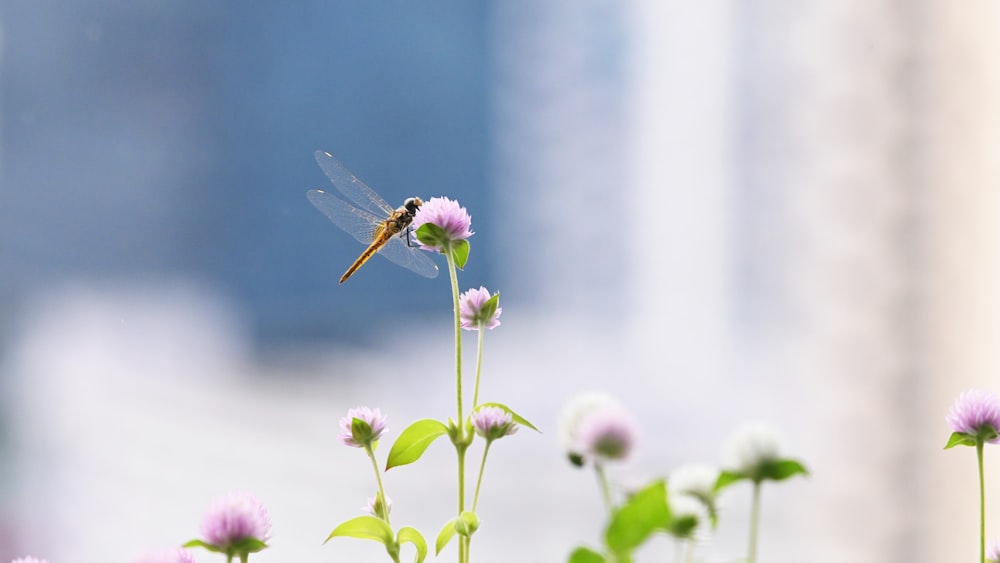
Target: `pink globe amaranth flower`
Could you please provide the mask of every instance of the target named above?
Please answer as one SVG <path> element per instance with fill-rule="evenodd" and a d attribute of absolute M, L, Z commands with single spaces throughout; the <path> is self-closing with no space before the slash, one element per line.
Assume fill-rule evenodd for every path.
<path fill-rule="evenodd" d="M 424 250 L 442 251 L 447 243 L 466 239 L 474 234 L 471 230 L 471 217 L 465 208 L 460 206 L 458 202 L 445 197 L 433 197 L 420 206 L 411 224 L 411 228 L 415 232 L 424 224 L 429 223 L 437 226 L 443 231 L 444 241 L 419 241 Z"/>
<path fill-rule="evenodd" d="M 954 432 L 976 436 L 979 431 L 987 427 L 996 431 L 1000 431 L 1000 398 L 991 391 L 979 389 L 970 389 L 960 394 L 954 403 L 946 419 Z M 991 443 L 1000 442 L 1000 436 L 987 441 Z"/>
<path fill-rule="evenodd" d="M 491 330 L 500 325 L 499 317 L 502 312 L 502 308 L 498 306 L 494 307 L 485 305 L 493 297 L 486 288 L 482 286 L 478 289 L 470 289 L 459 296 L 461 327 L 467 330 L 479 330 L 481 326 Z"/>
<path fill-rule="evenodd" d="M 251 494 L 243 492 L 235 492 L 214 500 L 204 515 L 201 530 L 205 542 L 223 550 L 239 541 L 252 538 L 264 542 L 270 539 L 271 523 L 267 510 L 258 498 Z"/>
<path fill-rule="evenodd" d="M 508 435 L 512 435 L 517 431 L 518 427 L 513 421 L 512 415 L 499 407 L 483 407 L 472 413 L 471 420 L 477 434 L 490 441 L 498 439 Z"/>
<path fill-rule="evenodd" d="M 26 556 L 24 557 L 16 558 L 10 563 L 48 563 L 47 560 L 42 559 L 31 556 Z"/>
<path fill-rule="evenodd" d="M 580 420 L 575 445 L 572 450 L 596 462 L 624 460 L 629 457 L 634 447 L 638 432 L 637 425 L 632 415 L 623 409 L 615 406 L 609 406 L 604 408 L 599 408 L 588 413 Z"/>
<path fill-rule="evenodd" d="M 148 553 L 138 558 L 133 560 L 133 563 L 196 563 L 193 552 L 183 548 L 176 547 Z"/>
<path fill-rule="evenodd" d="M 342 430 L 340 439 L 345 445 L 360 448 L 379 440 L 386 431 L 386 419 L 378 408 L 373 409 L 363 406 L 350 409 L 346 416 L 338 420 Z M 352 424 L 355 418 L 362 420 L 368 425 L 368 431 L 363 430 L 356 435 Z"/>

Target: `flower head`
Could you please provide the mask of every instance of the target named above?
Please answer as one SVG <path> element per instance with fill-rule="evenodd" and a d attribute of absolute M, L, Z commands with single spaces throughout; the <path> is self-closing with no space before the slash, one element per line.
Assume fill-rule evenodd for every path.
<path fill-rule="evenodd" d="M 182 548 L 176 547 L 148 553 L 134 560 L 133 563 L 195 563 L 194 553 L 189 550 Z"/>
<path fill-rule="evenodd" d="M 669 504 L 671 518 L 669 523 L 668 532 L 675 537 L 681 539 L 694 539 L 698 530 L 703 528 L 702 524 L 706 521 L 708 515 L 705 506 L 695 498 L 685 495 L 675 495 L 670 493 Z"/>
<path fill-rule="evenodd" d="M 11 563 L 48 563 L 46 560 L 37 558 L 32 556 L 25 556 L 27 557 L 22 557 L 14 559 Z"/>
<path fill-rule="evenodd" d="M 411 226 L 414 232 L 418 231 L 423 225 L 428 224 L 435 226 L 434 236 L 428 237 L 420 235 L 418 240 L 424 250 L 443 251 L 453 242 L 466 239 L 474 234 L 471 230 L 471 218 L 466 209 L 460 206 L 458 202 L 445 197 L 433 197 L 420 206 L 412 221 Z"/>
<path fill-rule="evenodd" d="M 253 539 L 265 542 L 270 538 L 271 523 L 267 510 L 258 498 L 248 493 L 236 492 L 219 498 L 213 501 L 203 518 L 201 530 L 205 542 L 221 550 L 227 550 L 242 540 Z"/>
<path fill-rule="evenodd" d="M 363 406 L 349 409 L 347 415 L 339 420 L 342 431 L 339 439 L 346 445 L 359 448 L 364 447 L 380 439 L 387 430 L 386 425 L 386 419 L 378 408 L 372 409 Z M 358 420 L 360 424 L 355 424 L 353 420 Z"/>
<path fill-rule="evenodd" d="M 488 441 L 492 441 L 515 433 L 518 427 L 513 421 L 511 414 L 501 408 L 488 406 L 483 407 L 472 413 L 471 417 L 472 423 L 477 433 Z"/>
<path fill-rule="evenodd" d="M 589 414 L 603 408 L 612 407 L 619 407 L 618 402 L 612 397 L 604 393 L 591 392 L 577 395 L 568 401 L 561 410 L 558 423 L 558 432 L 564 448 L 571 453 L 582 453 L 575 450 L 577 444 L 580 424 Z"/>
<path fill-rule="evenodd" d="M 383 497 L 377 492 L 375 497 L 369 497 L 367 500 L 367 505 L 362 509 L 372 516 L 379 518 L 386 519 L 391 511 L 392 507 L 392 500 L 388 496 L 384 497 L 384 503 L 382 500 Z"/>
<path fill-rule="evenodd" d="M 696 463 L 690 463 L 676 468 L 669 476 L 668 483 L 671 494 L 691 496 L 700 499 L 713 497 L 715 485 L 719 476 L 719 470 L 711 465 Z"/>
<path fill-rule="evenodd" d="M 571 450 L 586 459 L 590 459 L 596 463 L 627 459 L 631 453 L 637 437 L 637 425 L 632 415 L 622 408 L 615 406 L 607 406 L 592 411 L 582 418 L 577 430 L 576 443 Z"/>
<path fill-rule="evenodd" d="M 724 465 L 727 469 L 746 476 L 754 476 L 759 474 L 767 463 L 778 460 L 782 454 L 783 449 L 782 439 L 776 428 L 766 423 L 749 423 L 738 428 L 728 439 L 725 447 L 724 458 Z"/>
<path fill-rule="evenodd" d="M 1000 442 L 1000 436 L 995 435 L 1000 431 L 1000 400 L 994 392 L 980 389 L 971 389 L 960 394 L 953 405 L 946 419 L 954 432 L 976 436 L 982 431 L 989 432 L 993 437 L 985 441 L 992 443 Z"/>
<path fill-rule="evenodd" d="M 668 479 L 669 490 L 672 497 L 679 497 L 683 496 L 693 498 L 701 502 L 713 526 L 717 524 L 718 512 L 717 492 L 715 486 L 721 472 L 717 468 L 707 464 L 691 463 L 676 468 L 670 475 Z"/>
<path fill-rule="evenodd" d="M 494 300 L 492 296 L 486 288 L 482 286 L 478 289 L 471 289 L 461 295 L 459 300 L 460 306 L 461 328 L 468 330 L 478 330 L 482 327 L 492 329 L 500 325 L 499 317 L 502 312 L 502 308 L 497 306 L 498 300 Z"/>
<path fill-rule="evenodd" d="M 1000 563 L 1000 542 L 992 541 L 989 546 L 986 552 L 986 559 L 991 563 Z"/>

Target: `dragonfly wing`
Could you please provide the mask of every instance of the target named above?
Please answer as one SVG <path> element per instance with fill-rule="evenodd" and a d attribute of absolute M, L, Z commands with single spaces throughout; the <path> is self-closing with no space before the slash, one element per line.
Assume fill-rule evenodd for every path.
<path fill-rule="evenodd" d="M 373 214 L 353 206 L 341 199 L 323 190 L 314 189 L 307 192 L 307 197 L 311 203 L 341 229 L 350 234 L 361 243 L 367 245 L 372 242 L 375 228 L 383 221 Z"/>
<path fill-rule="evenodd" d="M 329 153 L 324 151 L 315 151 L 315 158 L 319 166 L 334 185 L 350 201 L 359 207 L 385 219 L 395 210 L 386 201 L 354 175 L 341 163 Z"/>
<path fill-rule="evenodd" d="M 408 244 L 398 235 L 393 237 L 382 247 L 378 253 L 396 264 L 427 278 L 435 278 L 438 274 L 438 268 L 434 261 L 430 258 L 427 252 L 419 249 L 419 247 L 406 245 Z"/>

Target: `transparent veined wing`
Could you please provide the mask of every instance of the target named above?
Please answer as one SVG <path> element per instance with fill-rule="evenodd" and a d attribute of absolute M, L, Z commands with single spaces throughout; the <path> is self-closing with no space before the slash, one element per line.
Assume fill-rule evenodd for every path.
<path fill-rule="evenodd" d="M 372 243 L 375 230 L 384 223 L 385 219 L 348 203 L 342 199 L 326 191 L 315 189 L 307 192 L 307 199 L 336 225 L 366 246 Z M 438 267 L 430 257 L 416 246 L 409 245 L 404 237 L 409 233 L 405 230 L 398 235 L 391 237 L 378 253 L 396 264 L 406 268 L 424 277 L 433 278 L 438 275 Z"/>
<path fill-rule="evenodd" d="M 359 207 L 383 218 L 387 218 L 396 209 L 389 204 L 373 190 L 354 175 L 341 163 L 328 152 L 317 150 L 314 155 L 318 164 L 328 178 L 345 197 Z"/>

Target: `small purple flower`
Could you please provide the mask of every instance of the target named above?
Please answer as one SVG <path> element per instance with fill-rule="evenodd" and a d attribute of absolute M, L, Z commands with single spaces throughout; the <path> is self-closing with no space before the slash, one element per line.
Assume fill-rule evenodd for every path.
<path fill-rule="evenodd" d="M 597 462 L 628 459 L 636 441 L 637 433 L 637 425 L 631 414 L 621 408 L 614 406 L 609 406 L 604 408 L 599 408 L 586 414 L 579 424 L 576 439 L 576 444 L 571 450 Z"/>
<path fill-rule="evenodd" d="M 466 239 L 474 234 L 471 230 L 471 218 L 466 209 L 460 206 L 458 202 L 445 197 L 434 197 L 425 202 L 418 210 L 411 224 L 411 228 L 414 232 L 427 223 L 437 226 L 441 231 L 439 240 L 418 240 L 424 250 L 442 251 L 452 242 Z"/>
<path fill-rule="evenodd" d="M 179 548 L 170 548 L 145 554 L 137 559 L 133 560 L 133 563 L 195 563 L 194 553 L 189 550 L 177 547 Z"/>
<path fill-rule="evenodd" d="M 492 296 L 486 288 L 482 286 L 478 289 L 470 289 L 459 297 L 460 306 L 461 328 L 468 330 L 478 330 L 482 327 L 492 329 L 500 325 L 499 317 L 503 308 L 496 306 L 496 302 L 490 303 Z"/>
<path fill-rule="evenodd" d="M 22 557 L 14 559 L 11 563 L 49 563 L 45 560 L 31 556 L 25 556 L 27 557 Z"/>
<path fill-rule="evenodd" d="M 946 419 L 954 432 L 975 436 L 982 430 L 989 429 L 1000 433 L 1000 400 L 995 393 L 986 390 L 976 389 L 971 389 L 960 394 L 951 409 Z M 995 437 L 986 441 L 992 443 L 1000 442 L 1000 437 Z"/>
<path fill-rule="evenodd" d="M 511 414 L 500 408 L 487 406 L 483 407 L 472 413 L 471 417 L 472 423 L 477 433 L 488 441 L 492 441 L 515 433 L 519 427 L 513 421 Z"/>
<path fill-rule="evenodd" d="M 349 409 L 347 415 L 338 421 L 343 431 L 339 438 L 345 445 L 360 448 L 379 440 L 386 431 L 386 419 L 378 408 L 372 409 L 362 406 L 355 408 Z M 354 428 L 353 419 L 360 419 L 364 424 L 359 428 Z"/>
<path fill-rule="evenodd" d="M 1000 563 L 1000 542 L 994 541 L 990 543 L 989 547 L 986 552 L 986 557 L 988 562 L 995 563 Z"/>
<path fill-rule="evenodd" d="M 237 492 L 215 499 L 203 517 L 201 531 L 205 542 L 221 550 L 226 550 L 241 540 L 254 539 L 265 542 L 270 539 L 271 523 L 267 510 L 258 498 L 249 493 Z"/>

